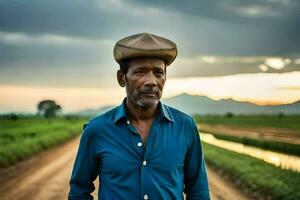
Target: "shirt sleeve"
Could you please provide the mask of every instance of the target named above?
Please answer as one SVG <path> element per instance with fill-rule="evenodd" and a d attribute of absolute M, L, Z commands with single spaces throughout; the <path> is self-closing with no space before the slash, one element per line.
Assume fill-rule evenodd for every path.
<path fill-rule="evenodd" d="M 186 195 L 186 200 L 209 200 L 210 198 L 208 183 L 205 163 L 201 142 L 197 127 L 194 121 L 193 122 L 193 128 L 192 141 L 189 149 L 186 156 L 184 166 L 184 183 L 185 185 L 184 192 Z"/>
<path fill-rule="evenodd" d="M 91 194 L 95 188 L 93 182 L 96 178 L 98 174 L 98 162 L 95 151 L 93 139 L 93 133 L 92 129 L 88 126 L 84 125 L 84 130 L 81 136 L 79 146 L 72 173 L 70 181 L 70 189 L 68 197 L 69 200 L 92 200 L 93 198 Z"/>

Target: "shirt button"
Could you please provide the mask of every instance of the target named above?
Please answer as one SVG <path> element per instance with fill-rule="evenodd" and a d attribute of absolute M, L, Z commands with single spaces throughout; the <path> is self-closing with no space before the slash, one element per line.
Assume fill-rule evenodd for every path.
<path fill-rule="evenodd" d="M 148 200 L 148 195 L 146 193 L 144 196 L 144 200 Z"/>
<path fill-rule="evenodd" d="M 130 124 L 130 121 L 128 120 L 125 122 L 128 124 Z"/>
<path fill-rule="evenodd" d="M 147 163 L 146 161 L 143 161 L 143 162 L 144 167 Z"/>
<path fill-rule="evenodd" d="M 143 146 L 142 145 L 142 142 L 138 142 L 137 145 L 139 147 Z"/>

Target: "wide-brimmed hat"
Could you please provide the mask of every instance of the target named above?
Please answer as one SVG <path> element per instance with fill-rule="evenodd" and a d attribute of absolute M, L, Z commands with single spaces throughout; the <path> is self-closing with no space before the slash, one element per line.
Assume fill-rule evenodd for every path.
<path fill-rule="evenodd" d="M 171 64 L 175 59 L 177 55 L 177 47 L 175 43 L 165 38 L 148 33 L 141 33 L 126 37 L 118 41 L 115 46 L 113 52 L 116 62 L 120 63 L 122 60 L 143 57 L 151 57 L 160 58 L 164 60 L 167 66 Z"/>

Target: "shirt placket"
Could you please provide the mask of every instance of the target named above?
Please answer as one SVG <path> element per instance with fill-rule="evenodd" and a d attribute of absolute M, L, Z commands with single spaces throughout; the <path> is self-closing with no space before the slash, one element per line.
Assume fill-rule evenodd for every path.
<path fill-rule="evenodd" d="M 144 154 L 145 147 L 144 146 L 141 138 L 135 127 L 130 124 L 132 123 L 128 120 L 126 120 L 126 122 L 130 131 L 133 133 L 132 141 L 134 146 L 135 146 L 135 148 L 139 153 L 139 154 L 143 156 Z"/>
<path fill-rule="evenodd" d="M 140 189 L 141 199 L 145 200 L 154 199 L 150 197 L 151 190 L 151 186 L 147 180 L 146 180 L 149 163 L 151 166 L 151 160 L 147 160 L 150 156 L 151 150 L 155 140 L 159 124 L 157 120 L 154 120 L 154 121 L 150 129 L 146 147 L 144 145 L 142 141 L 141 137 L 134 126 L 133 127 L 128 119 L 126 122 L 129 128 L 134 134 L 132 138 L 133 138 L 133 143 L 138 152 L 139 152 L 141 156 L 141 160 L 139 161 L 141 170 L 140 185 Z"/>

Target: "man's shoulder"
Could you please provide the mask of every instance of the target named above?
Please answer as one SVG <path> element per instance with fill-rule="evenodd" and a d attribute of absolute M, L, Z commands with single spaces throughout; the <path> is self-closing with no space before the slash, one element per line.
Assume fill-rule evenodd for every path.
<path fill-rule="evenodd" d="M 119 107 L 115 107 L 111 109 L 110 110 L 100 114 L 94 117 L 92 117 L 86 125 L 87 127 L 87 125 L 91 127 L 95 127 L 102 126 L 105 124 L 113 123 L 114 121 L 115 114 L 118 108 Z"/>
<path fill-rule="evenodd" d="M 195 139 L 195 135 L 198 135 L 198 129 L 196 124 L 194 120 L 191 116 L 180 110 L 170 106 L 163 104 L 164 107 L 167 112 L 169 112 L 169 115 L 172 116 L 174 123 L 174 125 L 180 134 L 184 134 L 185 137 L 193 139 L 194 137 Z"/>
<path fill-rule="evenodd" d="M 171 116 L 172 116 L 175 122 L 193 122 L 193 118 L 191 116 L 184 112 L 178 109 L 171 106 L 167 105 L 163 103 L 163 105 L 165 109 L 169 114 Z"/>

